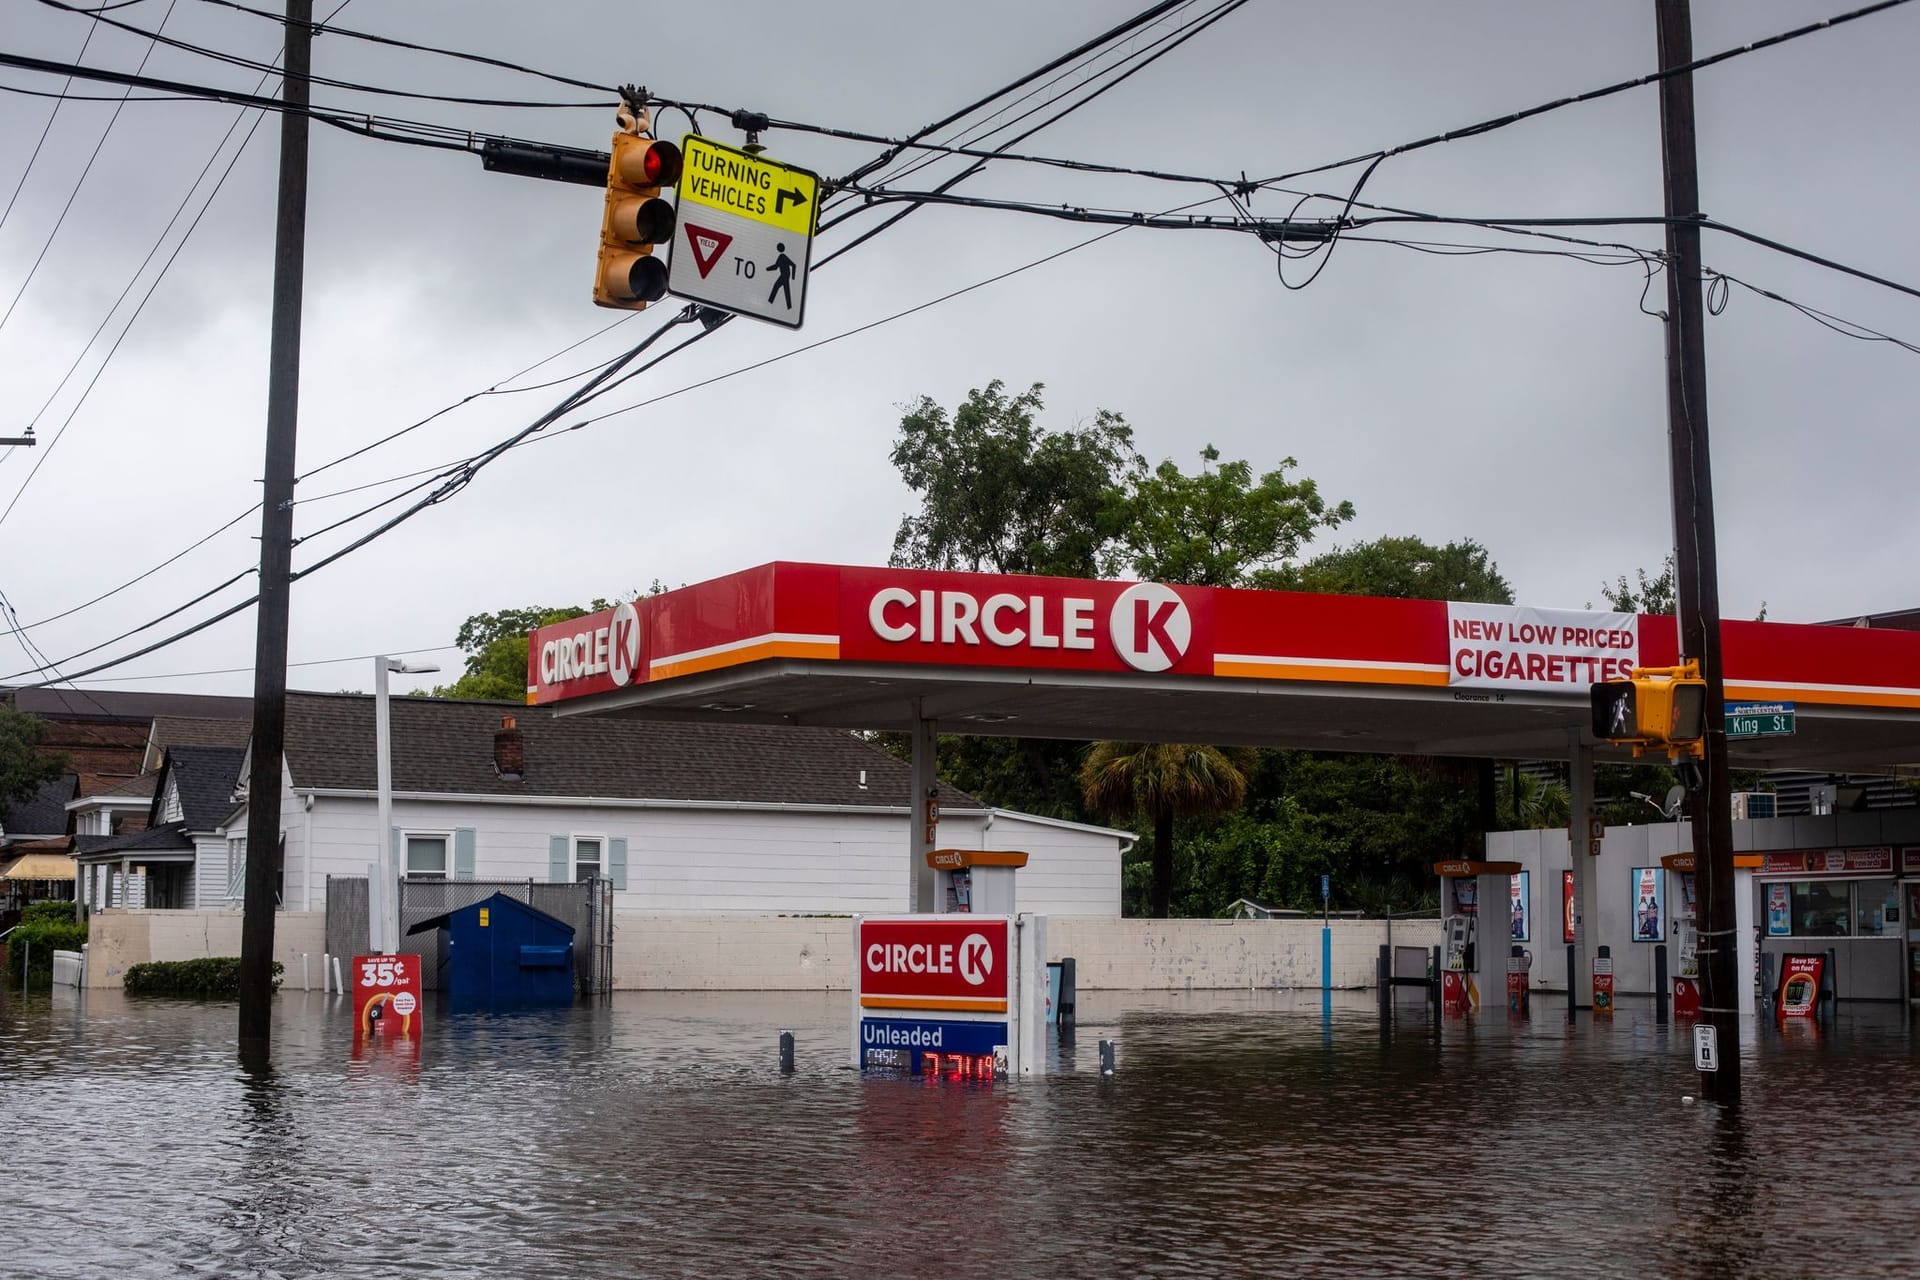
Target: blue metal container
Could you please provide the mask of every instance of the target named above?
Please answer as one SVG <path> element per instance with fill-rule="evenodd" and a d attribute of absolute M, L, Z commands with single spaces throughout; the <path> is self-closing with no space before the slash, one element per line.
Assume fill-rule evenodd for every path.
<path fill-rule="evenodd" d="M 410 934 L 443 927 L 447 932 L 447 960 L 443 981 L 453 1011 L 563 1006 L 575 999 L 573 926 L 499 892 L 486 900 L 419 923 L 409 930 Z"/>

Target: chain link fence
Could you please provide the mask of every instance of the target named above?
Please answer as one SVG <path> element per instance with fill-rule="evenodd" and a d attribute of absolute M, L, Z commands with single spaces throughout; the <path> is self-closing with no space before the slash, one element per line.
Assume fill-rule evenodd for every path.
<path fill-rule="evenodd" d="M 612 881 L 602 878 L 558 885 L 530 880 L 403 880 L 399 882 L 399 952 L 421 955 L 423 987 L 438 991 L 448 960 L 445 929 L 408 933 L 416 925 L 486 900 L 499 892 L 573 926 L 576 991 L 585 994 L 604 994 L 612 991 Z M 368 883 L 365 876 L 328 876 L 326 934 L 329 953 L 347 959 L 366 952 L 369 944 Z"/>

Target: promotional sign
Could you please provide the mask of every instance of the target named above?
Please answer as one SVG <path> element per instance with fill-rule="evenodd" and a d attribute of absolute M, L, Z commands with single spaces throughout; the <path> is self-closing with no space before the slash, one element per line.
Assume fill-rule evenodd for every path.
<path fill-rule="evenodd" d="M 1697 919 L 1697 889 L 1696 872 L 1679 872 L 1680 900 L 1676 905 L 1676 919 L 1688 921 Z"/>
<path fill-rule="evenodd" d="M 1679 1021 L 1697 1021 L 1700 1014 L 1700 992 L 1697 980 L 1693 977 L 1681 976 L 1673 979 L 1674 1016 Z"/>
<path fill-rule="evenodd" d="M 820 180 L 815 173 L 691 133 L 684 138 L 677 218 L 667 289 L 677 296 L 795 329 L 802 327 L 812 237 L 818 212 Z"/>
<path fill-rule="evenodd" d="M 1477 986 L 1471 974 L 1453 969 L 1443 969 L 1442 974 L 1442 1007 L 1444 1012 L 1451 1014 L 1463 1014 L 1479 1005 Z"/>
<path fill-rule="evenodd" d="M 1510 878 L 1510 939 L 1517 942 L 1530 940 L 1530 871 L 1515 872 Z"/>
<path fill-rule="evenodd" d="M 1780 982 L 1776 998 L 1776 1015 L 1780 1018 L 1817 1018 L 1819 996 L 1824 974 L 1825 955 L 1781 955 L 1782 966 Z"/>
<path fill-rule="evenodd" d="M 1633 899 L 1633 937 L 1636 942 L 1660 942 L 1665 938 L 1662 896 L 1662 882 L 1661 867 L 1640 867 L 1632 869 Z"/>
<path fill-rule="evenodd" d="M 1571 944 L 1577 942 L 1577 924 L 1576 885 L 1575 874 L 1571 869 L 1561 872 L 1562 883 L 1563 942 Z"/>
<path fill-rule="evenodd" d="M 1772 884 L 1767 886 L 1767 932 L 1769 936 L 1789 936 L 1791 932 L 1791 917 L 1790 886 L 1786 884 Z"/>
<path fill-rule="evenodd" d="M 1475 915 L 1477 910 L 1477 880 L 1470 876 L 1459 876 L 1451 879 L 1453 903 L 1453 914 L 1467 916 Z"/>
<path fill-rule="evenodd" d="M 1765 853 L 1760 870 L 1762 874 L 1803 874 L 1809 876 L 1851 876 L 1863 873 L 1886 875 L 1892 872 L 1895 863 L 1891 845 L 1865 848 L 1778 852 Z"/>
<path fill-rule="evenodd" d="M 418 1036 L 422 1014 L 421 956 L 404 954 L 356 956 L 352 962 L 352 1002 L 356 1038 L 375 1036 L 400 1038 Z"/>
<path fill-rule="evenodd" d="M 860 920 L 858 934 L 860 1003 L 863 1008 L 879 1008 L 1003 1013 L 1007 1012 L 1011 922 L 1000 916 L 925 916 L 908 919 Z"/>
<path fill-rule="evenodd" d="M 1593 1010 L 1596 1015 L 1612 1017 L 1613 1011 L 1614 978 L 1612 961 L 1610 955 L 1597 955 L 1593 960 Z"/>
<path fill-rule="evenodd" d="M 916 1020 L 885 1018 L 863 1018 L 860 1023 L 860 1047 L 863 1067 L 877 1055 L 915 1073 L 920 1072 L 925 1055 L 963 1055 L 991 1059 L 996 1048 L 1004 1048 L 1007 1041 L 1006 1024 L 995 1021 Z"/>
<path fill-rule="evenodd" d="M 1630 678 L 1639 658 L 1638 616 L 1630 613 L 1604 613 L 1448 602 L 1447 619 L 1450 648 L 1448 683 L 1457 687 L 1585 693 L 1592 683 Z"/>
<path fill-rule="evenodd" d="M 1529 976 L 1532 959 L 1531 953 L 1523 951 L 1521 955 L 1508 957 L 1506 980 L 1508 1014 L 1525 1018 L 1530 1016 L 1530 983 Z"/>

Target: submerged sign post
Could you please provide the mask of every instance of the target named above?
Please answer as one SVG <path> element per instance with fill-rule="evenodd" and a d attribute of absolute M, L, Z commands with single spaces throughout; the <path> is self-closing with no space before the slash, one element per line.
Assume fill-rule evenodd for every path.
<path fill-rule="evenodd" d="M 811 241 L 817 215 L 820 179 L 813 173 L 689 133 L 684 140 L 677 221 L 669 267 L 668 290 L 676 296 L 796 329 L 802 326 Z"/>

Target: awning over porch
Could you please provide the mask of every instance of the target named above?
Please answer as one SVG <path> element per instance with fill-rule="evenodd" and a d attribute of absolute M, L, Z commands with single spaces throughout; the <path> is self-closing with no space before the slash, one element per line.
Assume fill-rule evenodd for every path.
<path fill-rule="evenodd" d="M 72 858 L 55 854 L 32 853 L 20 856 L 4 872 L 0 872 L 0 879 L 12 881 L 72 881 L 76 874 L 76 864 Z"/>

